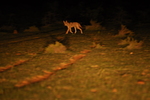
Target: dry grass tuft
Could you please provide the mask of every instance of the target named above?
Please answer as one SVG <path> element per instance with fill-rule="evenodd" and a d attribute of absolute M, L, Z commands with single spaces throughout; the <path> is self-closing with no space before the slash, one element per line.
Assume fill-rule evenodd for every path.
<path fill-rule="evenodd" d="M 141 49 L 142 45 L 143 45 L 143 41 L 139 41 L 139 42 L 133 38 L 132 37 L 128 37 L 125 39 L 120 41 L 122 42 L 118 43 L 118 45 L 128 45 L 124 48 L 127 49 Z"/>
<path fill-rule="evenodd" d="M 93 42 L 93 45 L 89 47 L 99 49 L 103 49 L 106 48 L 101 45 L 97 43 Z"/>
<path fill-rule="evenodd" d="M 125 38 L 127 39 L 122 40 L 117 44 L 120 45 L 127 45 L 131 43 L 129 42 L 133 40 L 133 38 L 129 37 Z"/>
<path fill-rule="evenodd" d="M 40 30 L 35 26 L 30 26 L 29 29 L 25 29 L 24 32 L 40 32 Z"/>
<path fill-rule="evenodd" d="M 117 37 L 126 37 L 126 35 L 132 36 L 134 32 L 130 31 L 132 30 L 127 29 L 125 25 L 121 25 L 121 29 L 120 29 L 118 34 L 114 36 Z"/>
<path fill-rule="evenodd" d="M 65 53 L 66 51 L 66 47 L 62 44 L 57 41 L 56 40 L 55 44 L 51 44 L 45 49 L 45 53 Z"/>
<path fill-rule="evenodd" d="M 91 20 L 90 23 L 92 25 L 89 25 L 85 26 L 85 29 L 88 30 L 105 30 L 105 27 L 102 27 L 99 22 L 98 24 L 96 21 Z"/>
<path fill-rule="evenodd" d="M 141 49 L 143 44 L 143 41 L 137 42 L 137 40 L 133 40 L 134 41 L 131 41 L 127 47 L 124 48 L 126 49 L 130 49 L 128 50 L 133 49 Z"/>

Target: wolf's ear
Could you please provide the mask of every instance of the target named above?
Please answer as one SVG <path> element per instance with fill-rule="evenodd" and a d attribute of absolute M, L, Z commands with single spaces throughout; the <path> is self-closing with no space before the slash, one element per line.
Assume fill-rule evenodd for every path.
<path fill-rule="evenodd" d="M 63 23 L 66 23 L 68 21 L 63 21 Z"/>

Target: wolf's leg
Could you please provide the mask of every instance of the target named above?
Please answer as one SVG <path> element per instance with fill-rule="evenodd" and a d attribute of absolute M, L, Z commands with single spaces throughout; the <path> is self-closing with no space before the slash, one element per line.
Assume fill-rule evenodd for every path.
<path fill-rule="evenodd" d="M 66 34 L 68 34 L 68 30 L 67 28 Z"/>
<path fill-rule="evenodd" d="M 69 31 L 69 27 L 66 32 L 67 35 Z"/>
<path fill-rule="evenodd" d="M 75 30 L 75 34 L 77 31 L 77 30 L 75 26 L 74 28 Z"/>
<path fill-rule="evenodd" d="M 70 32 L 73 34 L 72 30 L 73 29 L 69 28 Z"/>
<path fill-rule="evenodd" d="M 77 28 L 80 30 L 81 34 L 83 34 L 83 32 L 81 28 Z"/>

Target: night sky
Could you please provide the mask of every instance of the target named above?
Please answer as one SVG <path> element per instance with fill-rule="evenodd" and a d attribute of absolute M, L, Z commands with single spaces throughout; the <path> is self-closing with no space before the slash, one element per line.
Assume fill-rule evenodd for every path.
<path fill-rule="evenodd" d="M 2 1 L 4 2 L 0 4 L 0 9 L 1 9 L 0 11 L 14 12 L 16 11 L 25 10 L 23 11 L 30 10 L 34 11 L 39 10 L 46 10 L 47 5 L 54 2 L 58 2 L 59 3 L 59 7 L 64 7 L 62 8 L 66 7 L 67 8 L 71 7 L 75 6 L 74 7 L 80 4 L 84 4 L 85 7 L 96 7 L 100 5 L 102 5 L 104 7 L 109 8 L 117 6 L 121 6 L 127 9 L 128 10 L 145 10 L 150 9 L 149 5 L 149 1 L 144 0 L 140 1 L 136 0 L 138 1 L 130 0 L 100 0 L 97 2 L 93 0 L 89 0 L 85 2 L 85 0 L 73 0 L 75 1 L 69 0 L 40 0 L 32 1 L 34 0 L 29 1 L 25 0 L 17 1 L 13 0 L 7 1 L 8 0 L 4 1 Z"/>
<path fill-rule="evenodd" d="M 150 14 L 150 7 L 148 1 L 143 1 L 145 0 L 140 1 L 128 0 L 100 0 L 97 2 L 93 0 L 85 0 L 77 0 L 71 1 L 73 0 L 48 0 L 24 1 L 25 0 L 18 1 L 13 0 L 9 1 L 2 1 L 4 2 L 0 4 L 0 15 L 1 13 L 0 19 L 1 25 L 4 24 L 8 23 L 7 20 L 11 17 L 9 16 L 13 16 L 12 20 L 14 21 L 12 22 L 17 24 L 26 22 L 27 20 L 34 24 L 40 23 L 41 19 L 44 17 L 47 12 L 51 12 L 54 14 L 55 12 L 56 17 L 60 17 L 56 20 L 61 20 L 69 18 L 74 20 L 74 18 L 76 22 L 78 20 L 80 21 L 87 18 L 83 18 L 86 17 L 87 17 L 88 20 L 88 15 L 86 15 L 87 12 L 94 9 L 100 9 L 100 12 L 99 17 L 96 18 L 101 21 L 104 20 L 106 20 L 112 16 L 115 16 L 115 14 L 118 10 L 118 8 L 124 11 L 131 17 L 134 19 L 134 18 L 138 17 L 139 11 L 141 15 L 146 16 L 147 16 L 147 19 Z M 32 21 L 32 22 L 30 21 L 31 19 Z"/>

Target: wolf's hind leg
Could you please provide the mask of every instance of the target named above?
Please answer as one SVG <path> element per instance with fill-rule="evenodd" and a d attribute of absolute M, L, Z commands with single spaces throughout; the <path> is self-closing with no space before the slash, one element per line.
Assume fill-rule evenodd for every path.
<path fill-rule="evenodd" d="M 77 30 L 75 26 L 74 28 L 75 30 L 75 34 L 77 31 Z"/>

